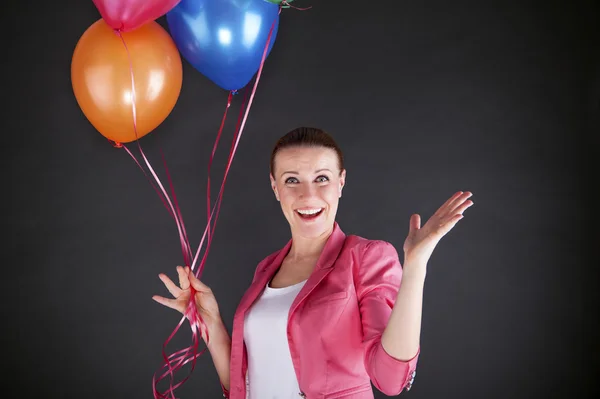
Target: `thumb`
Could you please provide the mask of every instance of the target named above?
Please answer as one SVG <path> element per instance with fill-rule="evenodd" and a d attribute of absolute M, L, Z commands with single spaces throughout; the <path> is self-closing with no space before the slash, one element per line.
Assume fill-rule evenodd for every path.
<path fill-rule="evenodd" d="M 421 228 L 421 219 L 419 214 L 413 214 L 410 219 L 409 224 L 409 233 L 413 233 L 412 232 Z"/>
<path fill-rule="evenodd" d="M 210 293 L 211 291 L 210 287 L 209 287 L 198 279 L 193 273 L 190 273 L 189 278 L 190 278 L 190 282 L 193 288 L 197 291 L 201 292 Z"/>

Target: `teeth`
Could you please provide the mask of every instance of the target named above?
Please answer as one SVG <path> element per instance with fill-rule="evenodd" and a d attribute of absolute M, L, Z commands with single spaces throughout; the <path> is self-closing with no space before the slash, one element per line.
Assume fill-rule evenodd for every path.
<path fill-rule="evenodd" d="M 305 215 L 312 215 L 317 213 L 321 211 L 323 209 L 321 208 L 316 208 L 318 209 L 299 210 L 296 211 L 299 213 Z"/>

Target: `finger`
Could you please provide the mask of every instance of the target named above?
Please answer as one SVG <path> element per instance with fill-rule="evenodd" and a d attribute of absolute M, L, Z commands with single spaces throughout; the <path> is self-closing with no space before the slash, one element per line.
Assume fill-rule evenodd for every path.
<path fill-rule="evenodd" d="M 182 290 L 186 290 L 189 289 L 190 285 L 189 279 L 188 277 L 188 273 L 186 273 L 183 267 L 179 266 L 176 267 L 178 273 L 180 286 Z"/>
<path fill-rule="evenodd" d="M 463 204 L 465 203 L 468 198 L 469 198 L 473 195 L 472 193 L 467 191 L 468 192 L 465 192 L 449 205 L 449 211 L 452 213 L 456 213 L 455 210 Z"/>
<path fill-rule="evenodd" d="M 449 198 L 447 199 L 445 203 L 440 206 L 434 213 L 434 215 L 441 217 L 445 216 L 448 212 L 452 205 L 463 193 L 462 191 L 458 191 Z"/>
<path fill-rule="evenodd" d="M 458 206 L 453 212 L 454 214 L 458 214 L 462 215 L 464 211 L 474 204 L 474 202 L 470 200 L 467 200 Z"/>
<path fill-rule="evenodd" d="M 447 230 L 449 230 L 455 226 L 458 222 L 464 218 L 464 215 L 460 214 L 458 214 L 454 216 L 448 224 L 450 225 L 450 228 Z"/>
<path fill-rule="evenodd" d="M 160 280 L 164 283 L 167 289 L 175 298 L 179 297 L 181 293 L 181 289 L 167 276 L 165 274 L 161 273 L 159 276 Z"/>
<path fill-rule="evenodd" d="M 167 298 L 161 297 L 163 296 L 153 295 L 152 299 L 161 304 L 172 309 L 182 312 L 180 308 L 181 304 L 177 301 L 173 299 Z"/>
<path fill-rule="evenodd" d="M 413 214 L 410 219 L 409 224 L 409 233 L 414 231 L 420 229 L 421 223 L 421 219 L 419 214 Z"/>
<path fill-rule="evenodd" d="M 445 204 L 440 207 L 436 213 L 441 217 L 444 217 L 450 214 L 455 214 L 454 210 L 464 202 L 468 198 L 472 196 L 472 192 L 465 192 L 459 191 L 452 196 Z"/>
<path fill-rule="evenodd" d="M 448 207 L 462 195 L 464 194 L 462 191 L 458 191 L 449 198 L 438 210 L 438 211 L 444 209 Z"/>

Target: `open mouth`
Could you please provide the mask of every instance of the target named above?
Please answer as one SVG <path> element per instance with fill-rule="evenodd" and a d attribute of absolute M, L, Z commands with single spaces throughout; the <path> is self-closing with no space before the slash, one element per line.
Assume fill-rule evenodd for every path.
<path fill-rule="evenodd" d="M 313 209 L 297 209 L 296 212 L 302 219 L 307 220 L 312 220 L 317 218 L 322 213 L 324 208 L 315 208 Z"/>

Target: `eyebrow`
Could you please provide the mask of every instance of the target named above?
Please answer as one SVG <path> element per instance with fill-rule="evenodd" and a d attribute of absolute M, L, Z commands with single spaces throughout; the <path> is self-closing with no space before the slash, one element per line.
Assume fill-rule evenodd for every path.
<path fill-rule="evenodd" d="M 294 174 L 298 175 L 300 173 L 296 171 L 283 171 L 280 176 L 282 176 L 286 174 Z M 331 170 L 330 170 L 326 168 L 322 168 L 324 169 L 319 169 L 314 172 L 315 173 L 319 173 L 324 171 L 328 171 L 328 172 L 332 173 Z"/>

